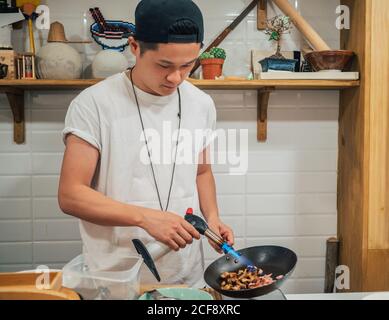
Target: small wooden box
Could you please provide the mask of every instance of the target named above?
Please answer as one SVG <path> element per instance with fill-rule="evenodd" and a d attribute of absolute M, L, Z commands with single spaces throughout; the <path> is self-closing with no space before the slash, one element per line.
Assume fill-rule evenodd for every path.
<path fill-rule="evenodd" d="M 0 50 L 0 63 L 8 65 L 8 71 L 7 76 L 3 79 L 13 80 L 11 79 L 16 79 L 15 60 L 16 56 L 14 50 Z"/>
<path fill-rule="evenodd" d="M 16 55 L 16 69 L 17 79 L 36 79 L 35 68 L 35 55 L 31 53 L 20 53 Z"/>

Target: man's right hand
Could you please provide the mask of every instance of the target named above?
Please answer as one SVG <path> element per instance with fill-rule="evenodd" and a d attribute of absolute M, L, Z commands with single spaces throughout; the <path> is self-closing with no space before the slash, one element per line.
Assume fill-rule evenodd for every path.
<path fill-rule="evenodd" d="M 200 235 L 198 231 L 182 217 L 172 212 L 163 212 L 151 209 L 144 213 L 144 220 L 138 225 L 147 231 L 147 232 L 157 240 L 165 244 L 177 252 L 181 248 L 185 248 L 186 245 L 193 243 L 193 238 L 200 239 Z"/>

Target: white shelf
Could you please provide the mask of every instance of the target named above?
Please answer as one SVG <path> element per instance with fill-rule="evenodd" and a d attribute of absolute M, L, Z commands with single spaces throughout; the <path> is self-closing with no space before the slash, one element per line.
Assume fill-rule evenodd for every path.
<path fill-rule="evenodd" d="M 359 72 L 338 72 L 334 71 L 322 72 L 285 72 L 279 71 L 281 72 L 263 72 L 259 73 L 259 78 L 262 80 L 359 80 Z"/>

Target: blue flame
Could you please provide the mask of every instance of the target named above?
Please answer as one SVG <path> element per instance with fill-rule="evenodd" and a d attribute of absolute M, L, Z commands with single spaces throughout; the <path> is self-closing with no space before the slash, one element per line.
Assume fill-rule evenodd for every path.
<path fill-rule="evenodd" d="M 221 247 L 221 248 L 225 254 L 228 254 L 238 262 L 240 262 L 248 268 L 251 272 L 256 270 L 257 269 L 254 265 L 254 263 L 247 258 L 241 255 L 241 253 L 236 252 L 233 247 L 224 242 Z"/>

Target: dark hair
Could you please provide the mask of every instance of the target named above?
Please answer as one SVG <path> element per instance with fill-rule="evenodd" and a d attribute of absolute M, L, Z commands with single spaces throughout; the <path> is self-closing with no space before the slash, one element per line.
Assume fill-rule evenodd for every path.
<path fill-rule="evenodd" d="M 157 43 L 152 42 L 148 42 L 138 41 L 140 48 L 140 54 L 141 56 L 149 50 L 154 51 L 158 50 L 158 48 L 159 44 Z"/>
<path fill-rule="evenodd" d="M 181 19 L 176 22 L 171 26 L 170 27 L 168 32 L 172 35 L 190 35 L 194 34 L 199 33 L 199 31 L 198 26 L 188 19 Z M 158 47 L 159 43 L 151 42 L 138 41 L 140 46 L 140 50 L 141 56 L 146 52 L 149 50 L 153 51 L 158 50 Z M 201 43 L 201 48 L 203 47 L 203 43 Z M 136 35 L 135 38 L 136 40 Z"/>

